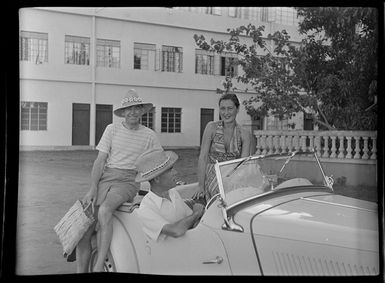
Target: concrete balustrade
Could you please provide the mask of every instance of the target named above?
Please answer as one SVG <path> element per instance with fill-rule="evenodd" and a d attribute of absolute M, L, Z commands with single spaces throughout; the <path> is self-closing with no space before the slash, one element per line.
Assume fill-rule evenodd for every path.
<path fill-rule="evenodd" d="M 377 131 L 299 131 L 295 130 L 289 131 L 280 131 L 258 130 L 253 132 L 256 138 L 256 154 L 279 153 L 294 150 L 299 150 L 303 151 L 315 149 L 320 157 L 325 158 L 351 159 L 372 160 L 377 160 Z"/>
<path fill-rule="evenodd" d="M 309 150 L 315 150 L 318 156 L 323 163 L 329 175 L 333 175 L 335 182 L 341 177 L 346 180 L 346 185 L 364 185 L 377 186 L 377 131 L 315 131 L 293 130 L 282 131 L 272 130 L 257 130 L 253 132 L 256 139 L 256 154 L 262 154 L 283 153 L 294 150 L 304 151 Z"/>

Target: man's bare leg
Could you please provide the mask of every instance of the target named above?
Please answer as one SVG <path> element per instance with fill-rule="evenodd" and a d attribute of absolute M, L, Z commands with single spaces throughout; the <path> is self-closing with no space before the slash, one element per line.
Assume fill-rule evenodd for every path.
<path fill-rule="evenodd" d="M 79 242 L 76 248 L 77 273 L 87 273 L 88 269 L 91 252 L 92 247 L 91 246 L 91 240 L 94 230 L 95 225 L 92 225 L 90 228 Z"/>
<path fill-rule="evenodd" d="M 106 198 L 104 202 L 100 206 L 98 214 L 99 224 L 99 228 L 98 232 L 100 239 L 98 242 L 98 255 L 96 263 L 94 267 L 94 272 L 102 272 L 104 271 L 103 267 L 106 256 L 109 249 L 112 237 L 112 215 L 117 208 L 126 201 L 120 196 L 112 193 L 109 193 Z"/>

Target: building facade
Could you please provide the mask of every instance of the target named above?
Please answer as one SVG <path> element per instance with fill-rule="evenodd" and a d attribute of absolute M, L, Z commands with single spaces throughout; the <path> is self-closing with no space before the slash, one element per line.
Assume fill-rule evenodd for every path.
<path fill-rule="evenodd" d="M 296 27 L 298 20 L 293 8 L 201 7 L 150 8 L 25 8 L 20 10 L 20 149 L 25 150 L 32 149 L 95 148 L 107 124 L 120 122 L 121 118 L 115 117 L 112 112 L 130 88 L 135 88 L 144 101 L 153 103 L 154 107 L 151 112 L 143 116 L 142 123 L 157 132 L 163 147 L 199 147 L 204 128 L 208 121 L 219 119 L 218 106 L 219 95 L 216 90 L 223 88 L 222 83 L 227 72 L 239 73 L 243 71 L 230 66 L 233 54 L 211 54 L 198 49 L 193 38 L 194 34 L 202 34 L 207 38 L 228 40 L 227 29 L 249 24 L 264 25 L 266 34 L 286 28 L 294 42 L 301 41 Z M 241 104 L 237 121 L 249 129 L 284 129 L 293 121 L 282 121 L 267 116 L 253 122 Z M 306 125 L 306 118 L 299 114 L 295 118 L 295 129 L 303 129 Z M 238 92 L 238 96 L 241 102 L 256 94 Z"/>

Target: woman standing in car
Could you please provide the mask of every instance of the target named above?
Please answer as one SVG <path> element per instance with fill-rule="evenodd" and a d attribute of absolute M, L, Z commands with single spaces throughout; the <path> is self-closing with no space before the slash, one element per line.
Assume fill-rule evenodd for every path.
<path fill-rule="evenodd" d="M 234 93 L 226 93 L 219 99 L 219 112 L 221 120 L 209 122 L 206 127 L 203 135 L 198 164 L 198 175 L 199 191 L 195 194 L 195 198 L 199 195 L 204 194 L 206 202 L 213 196 L 219 192 L 214 167 L 215 161 L 223 161 L 235 159 L 248 156 L 252 153 L 250 145 L 252 140 L 251 134 L 244 129 L 237 123 L 236 118 L 239 111 L 240 102 Z"/>

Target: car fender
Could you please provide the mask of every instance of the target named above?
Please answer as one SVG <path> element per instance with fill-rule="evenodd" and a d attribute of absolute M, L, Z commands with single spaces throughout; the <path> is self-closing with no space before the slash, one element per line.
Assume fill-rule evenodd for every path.
<path fill-rule="evenodd" d="M 358 201 L 354 199 L 336 195 L 324 195 L 322 196 L 311 196 L 294 199 L 272 207 L 254 215 L 251 220 L 253 229 L 251 233 L 255 243 L 256 252 L 259 256 L 262 267 L 263 275 L 372 275 L 376 275 L 379 271 L 378 237 L 377 214 L 376 206 L 364 201 Z"/>
<path fill-rule="evenodd" d="M 112 219 L 113 231 L 112 238 L 110 246 L 110 250 L 115 266 L 117 272 L 132 273 L 140 273 L 145 264 L 143 260 L 145 253 L 145 236 L 138 218 L 136 210 L 130 213 L 119 211 L 115 212 Z"/>

